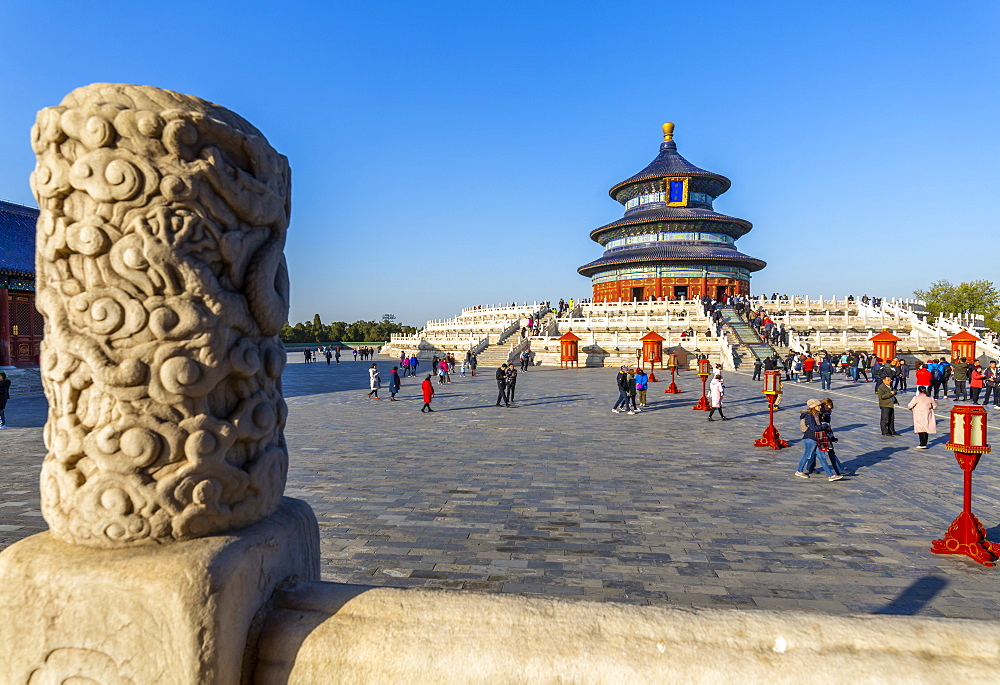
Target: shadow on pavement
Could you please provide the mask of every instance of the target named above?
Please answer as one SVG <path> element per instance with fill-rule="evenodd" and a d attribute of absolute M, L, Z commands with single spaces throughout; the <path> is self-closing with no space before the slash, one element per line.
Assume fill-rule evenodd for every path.
<path fill-rule="evenodd" d="M 928 575 L 918 579 L 900 593 L 897 597 L 884 607 L 871 613 L 877 614 L 900 615 L 915 615 L 923 609 L 948 585 L 948 581 L 936 576 Z"/>
<path fill-rule="evenodd" d="M 856 473 L 860 469 L 874 466 L 890 459 L 894 453 L 907 451 L 909 446 L 887 447 L 861 454 L 848 461 L 843 462 L 844 467 L 849 470 Z"/>

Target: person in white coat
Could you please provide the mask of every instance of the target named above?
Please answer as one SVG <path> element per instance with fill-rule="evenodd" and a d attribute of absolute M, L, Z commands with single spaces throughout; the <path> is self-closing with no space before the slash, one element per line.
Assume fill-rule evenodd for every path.
<path fill-rule="evenodd" d="M 373 395 L 375 399 L 380 399 L 377 394 L 381 384 L 380 375 L 374 362 L 369 370 L 370 378 L 370 391 L 367 396 L 370 400 Z"/>
<path fill-rule="evenodd" d="M 936 419 L 934 411 L 937 407 L 937 402 L 927 394 L 928 390 L 926 386 L 919 386 L 917 394 L 907 405 L 912 414 L 914 429 L 918 436 L 920 442 L 916 449 L 927 449 L 928 435 L 936 433 Z"/>
<path fill-rule="evenodd" d="M 708 421 L 714 421 L 713 416 L 717 410 L 722 420 L 728 420 L 728 417 L 725 417 L 722 410 L 722 406 L 725 390 L 725 386 L 721 374 L 716 374 L 710 383 L 710 409 L 708 417 Z"/>

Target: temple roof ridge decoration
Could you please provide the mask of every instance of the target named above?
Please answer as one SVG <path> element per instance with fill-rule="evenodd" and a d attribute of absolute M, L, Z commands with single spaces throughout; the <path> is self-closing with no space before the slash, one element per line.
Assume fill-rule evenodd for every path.
<path fill-rule="evenodd" d="M 663 124 L 663 138 L 657 157 L 638 173 L 611 187 L 608 194 L 625 207 L 624 217 L 592 230 L 590 238 L 605 248 L 604 256 L 579 268 L 578 272 L 593 279 L 594 301 L 662 298 L 666 299 L 748 294 L 750 274 L 765 267 L 766 262 L 737 251 L 734 242 L 754 228 L 748 220 L 715 212 L 713 202 L 731 187 L 731 181 L 725 176 L 696 166 L 680 155 L 673 137 L 674 123 Z"/>

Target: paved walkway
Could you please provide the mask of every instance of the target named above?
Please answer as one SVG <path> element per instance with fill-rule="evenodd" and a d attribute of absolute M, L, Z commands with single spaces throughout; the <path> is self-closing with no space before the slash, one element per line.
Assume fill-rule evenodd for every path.
<path fill-rule="evenodd" d="M 832 392 L 822 393 L 818 384 L 788 384 L 778 425 L 793 447 L 781 451 L 752 447 L 767 423 L 766 403 L 747 375 L 728 373 L 727 413 L 735 420 L 710 423 L 690 408 L 698 398 L 696 375 L 678 378 L 684 395 L 663 395 L 664 383 L 651 383 L 649 410 L 633 416 L 612 414 L 614 369 L 534 369 L 520 375 L 516 407 L 496 409 L 493 370 L 443 386 L 429 415 L 419 414 L 418 379 L 405 379 L 401 402 L 366 400 L 368 363 L 304 364 L 294 355 L 283 379 L 291 413 L 287 433 L 291 456 L 288 495 L 308 500 L 320 520 L 325 580 L 376 585 L 436 587 L 688 606 L 821 610 L 836 613 L 893 613 L 1000 619 L 1000 569 L 983 568 L 962 557 L 935 556 L 928 551 L 931 540 L 942 535 L 961 506 L 961 472 L 939 433 L 928 451 L 917 451 L 906 408 L 897 411 L 902 438 L 879 437 L 872 385 L 846 385 L 838 375 Z M 21 398 L 8 407 L 10 429 L 0 434 L 0 547 L 43 528 L 36 492 L 45 399 Z M 798 457 L 797 410 L 808 398 L 834 397 L 839 456 L 856 475 L 837 482 L 792 477 Z M 1000 535 L 1000 454 L 985 456 L 975 476 L 974 509 L 997 540 Z M 949 401 L 942 401 L 938 426 L 945 431 Z M 380 358 L 384 379 L 392 364 Z"/>

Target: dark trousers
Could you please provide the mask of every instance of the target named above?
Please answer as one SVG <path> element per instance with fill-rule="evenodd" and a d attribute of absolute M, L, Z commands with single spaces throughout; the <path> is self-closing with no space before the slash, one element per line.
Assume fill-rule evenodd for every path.
<path fill-rule="evenodd" d="M 894 407 L 880 407 L 881 414 L 880 421 L 881 435 L 891 435 L 896 433 L 894 426 Z"/>
<path fill-rule="evenodd" d="M 508 402 L 513 403 L 515 394 L 516 385 L 516 381 L 507 385 L 507 396 Z"/>
<path fill-rule="evenodd" d="M 919 445 L 925 447 L 927 446 L 928 438 L 928 432 L 919 432 L 918 435 L 919 441 Z"/>
<path fill-rule="evenodd" d="M 966 381 L 962 380 L 954 380 L 955 388 L 955 394 L 956 398 L 964 399 L 967 397 L 966 388 Z"/>
<path fill-rule="evenodd" d="M 981 388 L 975 387 L 970 388 L 971 398 L 971 402 L 978 405 Z M 986 403 L 984 398 L 984 404 Z"/>
<path fill-rule="evenodd" d="M 506 387 L 506 383 L 497 383 L 498 390 L 498 394 L 496 404 L 498 407 L 502 403 L 509 406 L 509 400 L 507 394 Z"/>
<path fill-rule="evenodd" d="M 754 369 L 753 373 L 752 380 L 761 380 L 761 368 L 755 366 Z"/>
<path fill-rule="evenodd" d="M 998 405 L 998 398 L 997 389 L 987 384 L 984 389 L 985 390 L 984 395 L 983 403 L 984 405 L 988 403 L 990 399 L 991 393 L 993 394 L 993 401 L 994 405 Z"/>
<path fill-rule="evenodd" d="M 628 395 L 627 391 L 619 389 L 619 394 L 618 398 L 613 406 L 613 409 L 618 409 L 626 406 L 628 402 Z"/>
<path fill-rule="evenodd" d="M 939 395 L 941 386 L 941 380 L 932 378 L 931 383 L 928 394 L 933 394 L 934 399 L 939 399 Z"/>

